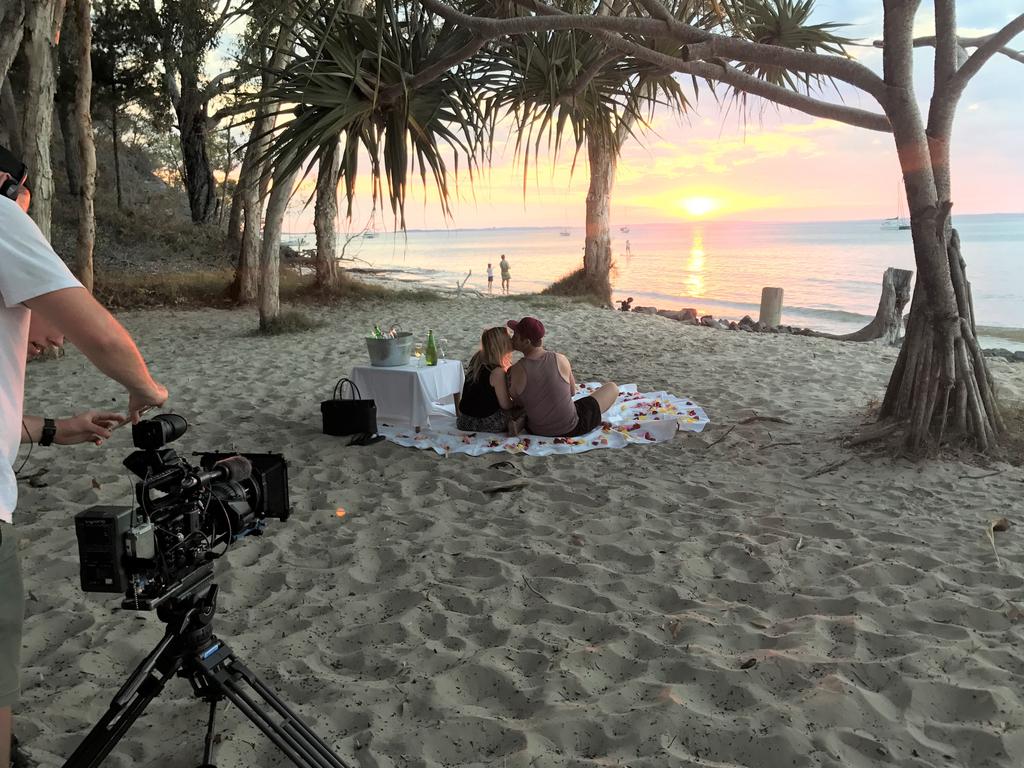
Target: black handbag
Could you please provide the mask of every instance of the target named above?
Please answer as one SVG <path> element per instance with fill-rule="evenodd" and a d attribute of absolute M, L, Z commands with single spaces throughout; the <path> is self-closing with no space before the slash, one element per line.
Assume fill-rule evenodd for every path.
<path fill-rule="evenodd" d="M 338 436 L 358 434 L 363 435 L 375 435 L 377 431 L 376 408 L 374 399 L 363 399 L 357 386 L 349 378 L 341 378 L 334 388 L 332 399 L 321 402 L 321 408 L 324 434 Z M 347 381 L 350 390 L 348 399 L 344 397 L 344 386 Z"/>

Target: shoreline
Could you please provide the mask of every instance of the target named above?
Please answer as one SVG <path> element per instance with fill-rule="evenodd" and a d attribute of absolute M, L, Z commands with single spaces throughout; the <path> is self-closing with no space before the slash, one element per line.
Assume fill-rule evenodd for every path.
<path fill-rule="evenodd" d="M 415 271 L 390 267 L 379 267 L 365 266 L 352 268 L 343 267 L 345 271 L 354 275 L 360 280 L 400 290 L 414 286 L 436 291 L 444 295 L 453 295 L 457 292 L 454 287 L 450 289 L 424 278 Z M 1024 328 L 1019 328 L 985 325 L 978 325 L 977 330 L 979 339 L 985 351 L 991 353 L 1008 353 L 1011 359 L 1016 352 L 1024 353 Z M 784 322 L 781 325 L 791 327 L 795 334 L 798 329 L 824 333 L 833 333 L 824 329 Z M 860 325 L 852 326 L 850 330 L 841 330 L 834 332 L 840 334 L 856 330 L 870 322 L 873 316 L 847 313 L 863 320 Z M 482 298 L 503 298 L 500 292 L 490 295 L 475 288 L 466 288 L 463 293 L 474 294 Z M 659 315 L 682 312 L 684 308 L 644 307 Z M 753 318 L 760 307 L 752 305 L 742 305 L 748 309 L 744 314 Z M 740 319 L 713 315 L 715 319 L 739 324 Z M 698 317 L 713 314 L 701 309 L 699 304 L 696 308 Z M 720 302 L 708 299 L 708 305 L 722 306 Z M 542 296 L 539 292 L 513 294 Z M 633 312 L 640 310 L 634 301 Z M 1024 362 L 1024 357 L 1020 357 L 1015 362 Z M 615 298 L 614 302 L 618 304 L 623 299 Z M 618 292 L 625 299 L 627 294 Z M 786 310 L 784 305 L 783 310 L 784 319 Z M 613 288 L 613 297 L 617 294 Z M 737 305 L 737 312 L 742 308 Z"/>

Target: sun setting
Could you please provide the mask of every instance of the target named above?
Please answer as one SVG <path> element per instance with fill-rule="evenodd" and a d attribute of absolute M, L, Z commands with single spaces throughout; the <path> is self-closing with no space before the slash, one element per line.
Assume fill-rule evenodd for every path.
<path fill-rule="evenodd" d="M 719 202 L 712 198 L 701 196 L 684 198 L 679 201 L 679 205 L 690 217 L 697 218 L 702 218 L 706 216 L 719 208 Z"/>

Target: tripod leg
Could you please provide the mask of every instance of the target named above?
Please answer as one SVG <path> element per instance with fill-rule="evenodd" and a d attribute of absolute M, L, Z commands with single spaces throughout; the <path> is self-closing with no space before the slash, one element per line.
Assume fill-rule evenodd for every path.
<path fill-rule="evenodd" d="M 213 743 L 215 736 L 215 723 L 217 699 L 214 699 L 209 702 L 210 704 L 207 731 L 204 743 L 203 763 L 199 768 L 215 768 L 212 762 Z"/>
<path fill-rule="evenodd" d="M 181 656 L 168 650 L 170 644 L 165 640 L 137 668 L 125 686 L 118 692 L 109 708 L 64 764 L 64 768 L 97 768 L 148 705 L 162 690 L 169 679 L 178 671 L 182 663 Z"/>
<path fill-rule="evenodd" d="M 225 644 L 221 644 L 216 653 L 205 659 L 198 659 L 199 671 L 211 685 L 237 706 L 247 718 L 263 732 L 299 768 L 348 768 L 344 762 L 267 686 L 239 661 Z M 243 684 L 247 684 L 262 700 L 264 707 L 249 695 Z M 280 723 L 274 718 L 275 714 L 280 718 Z"/>

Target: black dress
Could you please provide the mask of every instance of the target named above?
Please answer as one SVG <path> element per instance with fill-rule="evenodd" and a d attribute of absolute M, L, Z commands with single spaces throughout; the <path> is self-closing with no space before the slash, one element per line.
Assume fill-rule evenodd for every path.
<path fill-rule="evenodd" d="M 466 377 L 461 397 L 457 426 L 460 430 L 475 432 L 489 432 L 502 433 L 506 431 L 506 423 L 504 414 L 498 402 L 497 395 L 489 380 L 491 374 L 496 366 L 484 365 L 476 378 Z"/>

